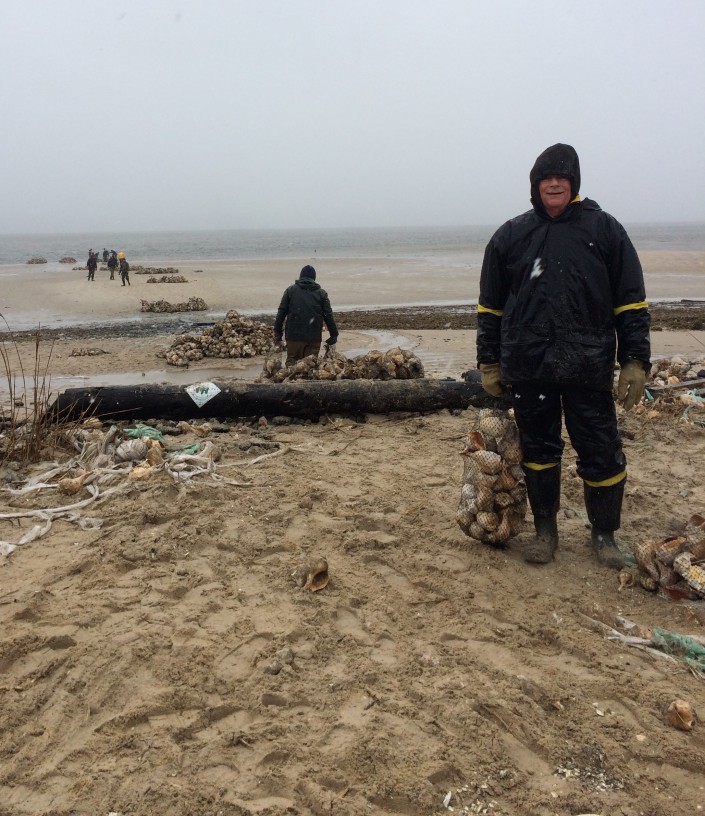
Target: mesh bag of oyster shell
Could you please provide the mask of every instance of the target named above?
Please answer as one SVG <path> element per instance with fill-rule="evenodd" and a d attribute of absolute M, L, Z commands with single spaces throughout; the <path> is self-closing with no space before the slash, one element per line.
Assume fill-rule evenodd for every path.
<path fill-rule="evenodd" d="M 148 312 L 170 313 L 192 311 L 207 311 L 208 307 L 204 300 L 198 297 L 190 297 L 188 301 L 180 303 L 174 304 L 164 300 L 160 300 L 151 302 L 141 298 L 141 312 Z"/>
<path fill-rule="evenodd" d="M 329 346 L 323 356 L 319 357 L 312 355 L 297 361 L 294 365 L 287 368 L 283 367 L 268 372 L 269 366 L 267 360 L 261 378 L 279 382 L 299 380 L 326 380 L 359 379 L 385 380 L 396 379 L 419 379 L 425 377 L 422 361 L 410 351 L 396 347 L 385 352 L 375 350 L 351 359 Z"/>
<path fill-rule="evenodd" d="M 488 408 L 479 410 L 477 425 L 468 435 L 464 449 L 461 454 L 464 458 L 464 470 L 460 502 L 455 519 L 463 531 L 471 538 L 495 546 L 502 546 L 522 529 L 527 506 L 527 496 L 521 464 L 522 453 L 520 448 L 518 430 L 513 418 L 508 411 Z"/>
<path fill-rule="evenodd" d="M 283 368 L 282 357 L 282 349 L 274 345 L 264 359 L 262 371 L 257 380 L 259 382 L 270 380 Z"/>
<path fill-rule="evenodd" d="M 69 355 L 71 357 L 93 356 L 97 356 L 110 353 L 98 348 L 94 348 L 81 348 L 73 349 Z"/>
<path fill-rule="evenodd" d="M 146 283 L 185 283 L 189 281 L 183 276 L 181 275 L 163 275 L 158 278 L 154 276 L 147 279 Z"/>
<path fill-rule="evenodd" d="M 415 379 L 424 377 L 424 369 L 421 360 L 410 351 L 396 347 L 384 352 L 374 350 L 354 358 L 350 373 L 350 379 Z"/>

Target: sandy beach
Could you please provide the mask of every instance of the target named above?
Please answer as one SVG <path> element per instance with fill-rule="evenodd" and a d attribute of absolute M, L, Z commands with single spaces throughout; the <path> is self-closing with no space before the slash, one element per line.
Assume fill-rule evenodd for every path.
<path fill-rule="evenodd" d="M 439 413 L 324 417 L 317 423 L 268 418 L 164 426 L 166 453 L 210 450 L 209 466 L 192 478 L 160 467 L 138 481 L 119 468 L 110 474 L 79 451 L 113 449 L 130 422 L 82 428 L 52 439 L 40 461 L 23 468 L 0 465 L 0 540 L 15 543 L 52 519 L 44 534 L 0 559 L 0 814 L 184 816 L 317 814 L 434 816 L 449 812 L 501 816 L 693 816 L 703 804 L 705 681 L 682 661 L 606 638 L 624 618 L 643 627 L 705 637 L 705 602 L 676 602 L 636 587 L 622 589 L 615 573 L 594 563 L 573 451 L 567 444 L 562 477 L 559 554 L 551 566 L 531 567 L 520 557 L 532 523 L 502 551 L 467 539 L 454 520 L 461 486 L 463 438 L 477 424 L 477 409 Z M 101 326 L 135 322 L 141 299 L 183 301 L 193 294 L 208 301 L 209 313 L 179 315 L 189 322 L 213 320 L 229 309 L 270 314 L 298 266 L 271 263 L 178 265 L 188 284 L 151 284 L 135 273 L 128 289 L 99 272 L 91 285 L 81 272 L 28 269 L 2 277 L 2 313 L 14 329 L 43 325 L 61 330 L 38 345 L 53 390 L 80 384 L 192 383 L 224 376 L 254 380 L 263 360 L 203 360 L 183 369 L 168 368 L 159 355 L 175 338 L 161 328 L 169 315 L 147 315 L 139 337 L 101 332 Z M 694 422 L 705 413 L 672 401 L 619 416 L 630 470 L 620 540 L 627 553 L 636 543 L 678 533 L 693 513 L 705 514 L 705 425 Z M 406 262 L 385 276 L 384 258 L 366 262 L 321 262 L 319 279 L 336 307 L 472 301 L 478 270 L 457 269 L 432 277 L 419 263 Z M 369 309 L 363 327 L 343 329 L 338 346 L 346 355 L 398 344 L 419 354 L 430 377 L 457 377 L 476 362 L 472 329 L 415 328 L 409 316 L 376 324 Z M 703 299 L 702 253 L 651 253 L 644 261 L 671 298 Z M 654 331 L 654 354 L 705 361 L 705 330 Z M 317 593 L 299 587 L 296 571 L 322 558 L 328 562 L 330 583 Z M 678 730 L 666 720 L 673 699 L 687 700 L 699 716 L 691 732 Z M 27 373 L 33 370 L 35 345 L 28 339 L 4 345 Z M 58 492 L 59 471 L 88 479 L 75 495 Z M 97 356 L 72 356 L 81 347 L 100 348 Z M 678 282 L 659 271 L 666 263 Z"/>
<path fill-rule="evenodd" d="M 87 282 L 85 271 L 58 264 L 14 266 L 0 268 L 0 311 L 12 331 L 52 329 L 50 340 L 41 343 L 41 355 L 56 387 L 69 387 L 89 378 L 94 384 L 118 384 L 126 382 L 125 376 L 134 371 L 148 382 L 183 382 L 193 376 L 253 378 L 259 373 L 260 360 L 204 360 L 191 366 L 188 374 L 170 367 L 157 355 L 169 346 L 179 332 L 219 319 L 230 309 L 271 320 L 284 288 L 296 278 L 300 264 L 288 260 L 181 262 L 174 265 L 187 283 L 147 283 L 154 275 L 131 272 L 131 285 L 123 287 L 118 279 L 110 282 L 107 270 L 98 269 L 95 282 Z M 367 258 L 363 259 L 314 259 L 319 269 L 318 281 L 327 289 L 342 328 L 339 349 L 348 356 L 398 345 L 417 351 L 430 375 L 456 377 L 475 364 L 475 339 L 471 320 L 460 314 L 423 321 L 419 315 L 400 319 L 396 309 L 376 323 L 373 311 L 385 307 L 408 308 L 416 304 L 469 304 L 476 302 L 480 265 L 468 266 L 437 260 Z M 705 306 L 705 252 L 647 252 L 642 254 L 650 300 L 692 299 Z M 653 356 L 696 355 L 705 350 L 705 321 L 685 325 L 666 323 L 664 328 L 680 331 L 652 332 Z M 207 311 L 168 314 L 140 312 L 142 300 L 181 303 L 192 297 L 202 298 L 209 307 Z M 19 346 L 24 371 L 31 370 L 35 348 L 24 341 Z M 98 347 L 108 353 L 97 357 L 71 357 L 73 350 L 88 346 Z M 139 324 L 139 338 L 120 326 Z M 362 320 L 350 314 L 362 309 Z M 82 328 L 77 338 L 71 329 Z"/>
<path fill-rule="evenodd" d="M 181 284 L 147 284 L 148 276 L 131 273 L 131 287 L 122 287 L 119 280 L 110 281 L 108 271 L 97 271 L 95 282 L 88 283 L 85 272 L 60 264 L 7 266 L 0 268 L 0 312 L 14 330 L 34 328 L 39 324 L 50 327 L 108 320 L 125 320 L 140 317 L 141 299 L 181 302 L 192 296 L 204 298 L 209 308 L 203 319 L 221 316 L 231 308 L 243 313 L 276 311 L 282 292 L 297 276 L 302 264 L 313 263 L 318 271 L 318 281 L 328 292 L 335 310 L 373 307 L 439 303 L 476 303 L 479 284 L 480 263 L 468 264 L 442 257 L 438 259 L 380 258 L 346 259 L 303 258 L 300 262 L 278 260 L 178 262 L 172 264 L 189 282 Z M 644 269 L 648 299 L 653 300 L 689 298 L 705 300 L 705 252 L 649 252 L 640 253 Z"/>

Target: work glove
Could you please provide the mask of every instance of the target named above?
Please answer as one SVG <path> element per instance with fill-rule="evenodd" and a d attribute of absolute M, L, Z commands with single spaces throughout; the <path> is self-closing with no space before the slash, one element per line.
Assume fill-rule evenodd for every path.
<path fill-rule="evenodd" d="M 622 404 L 625 411 L 627 411 L 634 407 L 642 399 L 644 392 L 646 375 L 643 364 L 637 360 L 629 360 L 622 365 L 618 380 L 617 391 L 617 398 Z"/>
<path fill-rule="evenodd" d="M 485 391 L 491 395 L 499 398 L 507 396 L 509 390 L 506 386 L 502 384 L 501 380 L 500 363 L 492 363 L 490 364 L 480 364 L 479 368 L 481 373 L 482 386 Z"/>
<path fill-rule="evenodd" d="M 328 347 L 335 345 L 337 342 L 337 336 L 333 336 L 329 337 L 325 342 Z"/>
<path fill-rule="evenodd" d="M 274 337 L 274 346 L 278 348 L 280 348 L 282 344 L 282 339 L 283 339 L 281 334 L 276 334 L 275 332 Z"/>

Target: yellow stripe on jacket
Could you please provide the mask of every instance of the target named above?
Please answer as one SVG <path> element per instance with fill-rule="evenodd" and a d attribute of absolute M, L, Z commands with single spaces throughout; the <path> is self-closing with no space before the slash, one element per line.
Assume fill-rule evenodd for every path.
<path fill-rule="evenodd" d="M 503 310 L 495 310 L 478 304 L 477 311 L 479 315 L 483 313 L 488 314 L 492 314 L 498 317 L 501 317 L 503 313 Z"/>
<path fill-rule="evenodd" d="M 628 304 L 618 307 L 613 310 L 615 316 L 616 316 L 625 311 L 632 310 L 637 310 L 644 309 L 648 308 L 648 302 L 644 301 L 640 302 Z"/>

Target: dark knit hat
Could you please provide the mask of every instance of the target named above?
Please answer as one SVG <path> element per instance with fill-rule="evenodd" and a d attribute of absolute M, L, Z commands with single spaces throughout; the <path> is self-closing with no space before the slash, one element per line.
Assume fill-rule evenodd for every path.
<path fill-rule="evenodd" d="M 299 278 L 303 279 L 306 278 L 314 280 L 316 279 L 316 272 L 315 268 L 310 265 L 305 265 L 301 270 Z"/>
<path fill-rule="evenodd" d="M 578 155 L 572 146 L 565 144 L 558 143 L 543 151 L 536 160 L 530 172 L 531 196 L 532 205 L 543 210 L 538 188 L 539 182 L 544 179 L 554 176 L 565 176 L 570 180 L 572 198 L 578 194 L 581 182 L 580 167 Z"/>

